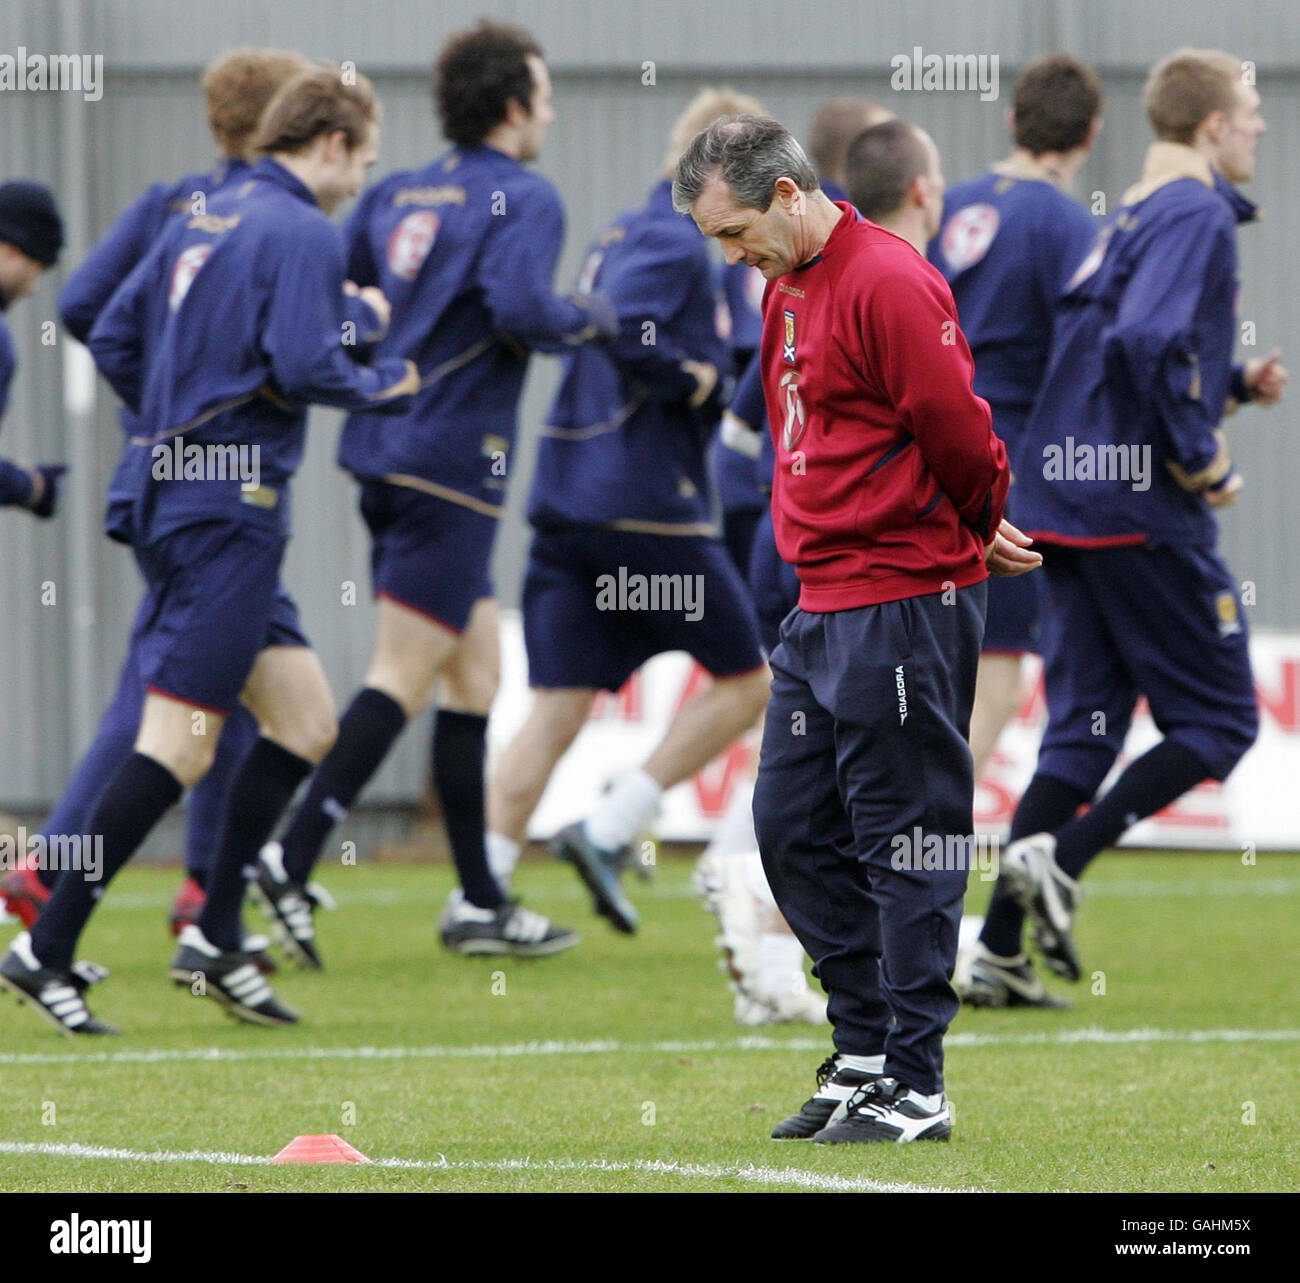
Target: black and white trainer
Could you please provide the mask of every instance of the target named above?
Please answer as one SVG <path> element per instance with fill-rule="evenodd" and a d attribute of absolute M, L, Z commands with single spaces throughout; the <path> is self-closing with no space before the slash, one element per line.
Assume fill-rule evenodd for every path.
<path fill-rule="evenodd" d="M 250 892 L 259 903 L 277 941 L 291 959 L 306 970 L 321 970 L 323 965 L 315 940 L 314 910 L 323 901 L 316 889 L 291 880 L 284 869 L 282 845 L 277 842 L 268 842 L 259 853 L 256 878 L 250 885 Z"/>
<path fill-rule="evenodd" d="M 121 1033 L 118 1028 L 93 1016 L 84 1002 L 85 979 L 75 970 L 65 971 L 44 967 L 32 952 L 29 932 L 23 932 L 13 940 L 0 965 L 0 984 L 14 994 L 22 1004 L 29 1004 L 45 1019 L 63 1034 L 107 1035 Z"/>
<path fill-rule="evenodd" d="M 104 981 L 110 974 L 109 968 L 89 960 L 76 960 L 72 965 L 70 972 L 71 983 L 84 995 L 88 989 Z"/>
<path fill-rule="evenodd" d="M 809 1139 L 826 1127 L 838 1110 L 842 1111 L 849 1098 L 861 1087 L 874 1080 L 877 1075 L 870 1072 L 839 1065 L 840 1057 L 837 1053 L 827 1058 L 817 1069 L 817 1092 L 801 1106 L 798 1112 L 776 1125 L 771 1134 L 772 1139 Z M 881 1073 L 883 1069 L 883 1055 L 879 1060 Z"/>
<path fill-rule="evenodd" d="M 543 915 L 527 908 L 512 899 L 496 910 L 481 909 L 462 898 L 448 906 L 440 922 L 440 934 L 443 945 L 451 951 L 464 955 L 510 955 L 526 957 L 540 957 L 560 952 L 577 944 L 580 937 L 575 930 L 554 924 Z"/>
<path fill-rule="evenodd" d="M 176 985 L 188 988 L 196 995 L 213 998 L 223 1006 L 229 1014 L 242 1021 L 267 1026 L 292 1025 L 298 1021 L 297 1013 L 279 1003 L 251 953 L 235 951 L 222 951 L 209 942 L 197 925 L 183 927 L 178 940 L 179 948 L 171 963 L 169 973 Z"/>
<path fill-rule="evenodd" d="M 898 1080 L 890 1077 L 878 1077 L 857 1089 L 845 1104 L 843 1117 L 832 1122 L 812 1138 L 815 1142 L 828 1144 L 874 1142 L 904 1143 L 919 1140 L 949 1141 L 955 1113 L 946 1095 L 939 1093 L 939 1102 L 933 1105 Z"/>
<path fill-rule="evenodd" d="M 1038 833 L 1011 843 L 1001 857 L 1000 874 L 1007 891 L 1032 919 L 1034 941 L 1049 969 L 1069 982 L 1078 982 L 1083 970 L 1071 934 L 1074 917 L 1083 899 L 1080 885 L 1060 869 L 1055 860 L 1056 838 L 1049 833 Z"/>
<path fill-rule="evenodd" d="M 550 849 L 555 858 L 571 863 L 592 895 L 596 912 L 607 919 L 619 932 L 633 935 L 639 927 L 639 913 L 622 888 L 620 878 L 622 870 L 630 863 L 631 853 L 627 847 L 611 852 L 605 851 L 595 845 L 587 836 L 585 822 L 577 821 L 564 828 L 551 842 Z"/>
<path fill-rule="evenodd" d="M 979 940 L 970 947 L 967 957 L 959 960 L 953 983 L 963 1003 L 974 1008 L 997 1008 L 1026 1007 L 1060 1010 L 1072 1010 L 1072 1004 L 1050 993 L 1041 979 L 1035 972 L 1028 956 L 1023 953 L 1013 958 L 1002 958 L 995 955 Z"/>

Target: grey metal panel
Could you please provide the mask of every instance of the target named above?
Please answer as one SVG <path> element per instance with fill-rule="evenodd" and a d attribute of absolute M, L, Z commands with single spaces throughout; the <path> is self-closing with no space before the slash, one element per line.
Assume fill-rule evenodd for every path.
<path fill-rule="evenodd" d="M 1242 319 L 1256 321 L 1260 354 L 1277 343 L 1300 369 L 1294 299 L 1300 294 L 1300 173 L 1288 160 L 1300 151 L 1300 30 L 1284 0 L 1267 0 L 1230 11 L 1204 0 L 1132 4 L 1115 0 L 916 0 L 901 6 L 830 0 L 813 11 L 778 0 L 665 0 L 652 6 L 633 0 L 502 0 L 492 13 L 531 26 L 545 46 L 556 73 L 557 117 L 541 167 L 563 192 L 570 225 L 558 280 L 571 282 L 588 239 L 617 211 L 639 200 L 655 177 L 669 124 L 696 87 L 722 81 L 758 95 L 766 109 L 803 134 L 818 103 L 836 93 L 866 93 L 927 128 L 939 143 L 950 182 L 975 172 L 1006 151 L 1003 117 L 1017 67 L 1036 53 L 1064 47 L 1105 70 L 1106 130 L 1075 191 L 1083 199 L 1102 192 L 1110 208 L 1139 171 L 1148 135 L 1138 101 L 1147 62 L 1178 43 L 1226 45 L 1257 62 L 1269 131 L 1261 145 L 1257 194 L 1268 217 L 1242 233 Z M 69 213 L 69 264 L 148 183 L 206 167 L 212 157 L 196 80 L 203 63 L 234 44 L 270 43 L 355 62 L 374 77 L 385 106 L 384 144 L 376 174 L 425 162 L 440 148 L 428 95 L 428 64 L 435 45 L 483 12 L 476 1 L 226 0 L 180 8 L 169 0 L 0 0 L 0 50 L 103 52 L 108 77 L 102 102 L 52 102 L 53 94 L 0 94 L 4 176 L 32 176 L 59 186 Z M 64 412 L 60 345 L 42 346 L 40 323 L 51 318 L 62 268 L 8 315 L 22 359 L 0 445 L 10 457 L 81 457 L 63 516 L 48 525 L 0 512 L 0 552 L 6 575 L 0 666 L 9 734 L 0 740 L 0 802 L 16 806 L 50 799 L 64 780 L 114 682 L 139 589 L 130 553 L 97 535 L 100 502 L 121 443 L 111 397 L 102 387 L 91 428 L 74 435 Z M 341 704 L 366 670 L 372 627 L 365 532 L 355 512 L 355 488 L 332 464 L 339 416 L 314 413 L 295 505 L 295 533 L 285 574 Z M 1224 520 L 1224 549 L 1238 576 L 1257 583 L 1256 625 L 1300 627 L 1300 606 L 1288 557 L 1300 531 L 1291 496 L 1300 461 L 1294 410 L 1245 411 L 1231 426 L 1247 495 Z M 539 426 L 557 382 L 557 363 L 536 358 L 525 390 L 513 488 L 495 560 L 498 588 L 507 604 L 516 598 L 528 536 L 520 518 Z M 999 54 L 1001 97 L 986 104 L 970 93 L 903 93 L 890 89 L 889 59 L 918 45 L 928 52 Z M 411 729 L 367 797 L 409 800 L 423 781 L 428 721 Z M 357 583 L 359 605 L 343 606 L 339 593 L 345 580 Z M 39 587 L 55 583 L 57 605 L 40 606 Z M 656 63 L 656 84 L 642 85 L 641 65 Z M 76 694 L 87 679 L 99 693 L 96 701 Z"/>

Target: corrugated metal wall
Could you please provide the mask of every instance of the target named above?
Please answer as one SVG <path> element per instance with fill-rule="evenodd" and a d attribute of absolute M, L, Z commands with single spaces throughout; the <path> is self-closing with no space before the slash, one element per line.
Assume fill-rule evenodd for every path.
<path fill-rule="evenodd" d="M 1243 319 L 1257 322 L 1260 352 L 1279 344 L 1300 371 L 1296 302 L 1300 273 L 1293 248 L 1300 236 L 1300 21 L 1288 0 L 1225 8 L 1218 0 L 911 0 L 905 7 L 826 0 L 815 8 L 767 0 L 660 0 L 657 4 L 502 0 L 490 12 L 529 25 L 546 48 L 556 83 L 558 114 L 541 167 L 563 191 L 570 219 L 561 280 L 570 280 L 586 241 L 612 214 L 639 199 L 654 177 L 668 127 L 685 100 L 702 84 L 723 81 L 758 95 L 768 111 L 802 132 L 822 99 L 845 92 L 868 93 L 932 132 L 951 181 L 977 171 L 1006 151 L 1004 116 L 1016 68 L 1035 54 L 1063 47 L 1101 70 L 1108 94 L 1105 131 L 1075 194 L 1116 199 L 1136 174 L 1149 135 L 1137 101 L 1147 64 L 1176 44 L 1224 46 L 1256 63 L 1268 127 L 1253 193 L 1268 212 L 1265 222 L 1243 234 Z M 146 184 L 204 167 L 212 154 L 196 82 L 203 63 L 236 44 L 277 45 L 355 63 L 374 79 L 386 106 L 380 171 L 422 163 L 439 148 L 427 91 L 427 63 L 440 41 L 484 11 L 478 3 L 399 0 L 216 0 L 195 6 L 160 0 L 0 0 L 0 52 L 87 53 L 104 56 L 104 97 L 88 104 L 72 93 L 0 92 L 2 177 L 31 176 L 56 186 L 68 218 L 70 265 Z M 0 512 L 0 555 L 4 569 L 0 658 L 6 733 L 0 741 L 0 805 L 37 807 L 54 796 L 89 737 L 116 675 L 138 589 L 130 554 L 98 535 L 100 501 L 119 443 L 110 394 L 100 386 L 92 425 L 79 429 L 65 404 L 71 341 L 42 342 L 42 323 L 52 320 L 61 270 L 9 315 L 22 361 L 0 443 L 12 458 L 67 458 L 76 464 L 64 513 L 51 525 Z M 340 605 L 342 582 L 366 583 L 366 546 L 351 487 L 332 462 L 339 417 L 323 412 L 313 418 L 310 450 L 296 490 L 296 532 L 287 574 L 340 701 L 347 698 L 363 671 L 370 647 L 371 608 Z M 1290 556 L 1300 525 L 1290 498 L 1300 459 L 1293 408 L 1239 419 L 1234 450 L 1248 482 L 1247 499 L 1225 519 L 1225 545 L 1236 572 L 1257 583 L 1257 625 L 1300 627 Z M 1002 97 L 987 103 L 970 93 L 901 93 L 889 87 L 889 58 L 919 45 L 927 52 L 998 54 Z M 526 534 L 518 517 L 531 468 L 531 437 L 555 385 L 555 366 L 542 359 L 529 377 L 511 511 L 497 554 L 498 585 L 506 603 L 516 596 Z M 418 790 L 425 749 L 424 726 L 409 733 L 367 799 L 410 799 Z M 655 85 L 643 85 L 644 62 L 655 62 Z"/>

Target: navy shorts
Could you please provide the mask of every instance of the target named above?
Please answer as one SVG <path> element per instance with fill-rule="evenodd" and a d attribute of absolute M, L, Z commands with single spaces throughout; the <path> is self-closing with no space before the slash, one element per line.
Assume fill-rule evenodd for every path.
<path fill-rule="evenodd" d="M 754 535 L 748 574 L 748 581 L 758 618 L 761 642 L 769 656 L 778 645 L 781 623 L 797 605 L 800 593 L 800 583 L 795 569 L 782 559 L 776 547 L 770 509 L 762 517 Z"/>
<path fill-rule="evenodd" d="M 532 686 L 549 689 L 600 688 L 616 691 L 652 656 L 669 651 L 686 651 L 715 678 L 733 676 L 758 669 L 763 663 L 753 608 L 744 585 L 722 542 L 705 536 L 663 536 L 590 527 L 538 528 L 531 545 L 523 590 L 524 631 Z"/>
<path fill-rule="evenodd" d="M 307 646 L 294 603 L 278 581 L 287 541 L 281 532 L 246 519 L 208 521 L 185 527 L 134 550 L 146 584 L 146 593 L 136 617 L 131 645 L 145 688 L 225 715 L 235 708 L 259 652 L 270 646 Z"/>
<path fill-rule="evenodd" d="M 465 630 L 476 601 L 495 595 L 489 569 L 498 523 L 495 518 L 413 488 L 373 479 L 362 479 L 360 509 L 372 537 L 371 559 L 373 588 L 377 597 L 387 598 L 458 634 Z"/>
<path fill-rule="evenodd" d="M 826 991 L 835 1047 L 844 1054 L 886 1055 L 885 1071 L 925 1094 L 942 1089 L 942 1037 L 959 1006 L 950 984 L 969 863 L 974 773 L 967 738 L 983 625 L 986 586 L 982 583 L 958 590 L 953 601 L 937 593 L 834 613 L 791 612 L 770 661 L 773 674 L 753 806 L 763 864 L 778 907 L 810 956 Z M 954 858 L 926 861 L 926 854 L 935 844 Z"/>
<path fill-rule="evenodd" d="M 1122 748 L 1139 695 L 1146 695 L 1154 721 L 1163 735 L 1182 743 L 1205 760 L 1208 775 L 1222 781 L 1256 738 L 1258 719 L 1246 624 L 1233 576 L 1214 549 L 1148 545 L 1097 550 L 1044 547 L 1045 610 L 1043 640 L 1044 675 L 1049 719 L 1039 753 L 1037 772 L 1068 781 L 1090 796 L 1099 788 Z"/>
<path fill-rule="evenodd" d="M 983 652 L 1017 655 L 1029 652 L 1038 653 L 1041 645 L 1043 575 L 1039 571 L 1013 577 L 989 576 L 987 618 L 983 647 Z"/>

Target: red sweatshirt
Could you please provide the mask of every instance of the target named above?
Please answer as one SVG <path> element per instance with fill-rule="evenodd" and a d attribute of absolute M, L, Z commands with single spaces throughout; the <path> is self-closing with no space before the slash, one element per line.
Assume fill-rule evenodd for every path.
<path fill-rule="evenodd" d="M 943 276 L 905 241 L 837 203 L 843 214 L 818 258 L 766 286 L 761 356 L 765 396 L 776 449 L 772 506 L 777 548 L 801 579 L 800 607 L 811 612 L 838 611 L 971 585 L 987 578 L 982 552 L 1002 518 L 1011 475 L 1004 445 L 992 430 L 991 409 L 972 390 L 973 361 Z"/>

